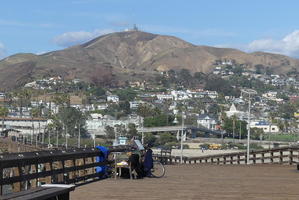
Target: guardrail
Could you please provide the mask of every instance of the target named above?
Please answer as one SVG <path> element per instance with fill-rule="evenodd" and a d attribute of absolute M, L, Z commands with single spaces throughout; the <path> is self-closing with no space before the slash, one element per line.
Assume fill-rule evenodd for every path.
<path fill-rule="evenodd" d="M 107 165 L 107 161 L 103 162 L 97 162 L 96 157 L 104 155 L 100 150 L 93 148 L 88 149 L 57 150 L 47 151 L 42 151 L 18 153 L 14 153 L 0 154 L 0 175 L 0 189 L 1 195 L 10 190 L 13 192 L 19 192 L 19 191 L 37 187 L 43 183 L 81 184 L 103 178 L 104 174 L 96 172 L 95 167 Z"/>
<path fill-rule="evenodd" d="M 290 164 L 290 165 L 299 163 L 299 147 L 285 147 L 283 148 L 277 148 L 266 150 L 256 150 L 250 151 L 250 156 L 249 160 L 251 164 L 262 164 L 266 163 L 277 164 Z M 247 164 L 247 156 L 246 152 L 239 152 L 237 153 L 232 153 L 212 155 L 207 156 L 193 157 L 183 157 L 183 163 L 187 164 L 202 163 L 219 164 L 217 165 L 224 164 Z M 173 156 L 168 158 L 173 163 L 180 163 L 180 156 Z"/>

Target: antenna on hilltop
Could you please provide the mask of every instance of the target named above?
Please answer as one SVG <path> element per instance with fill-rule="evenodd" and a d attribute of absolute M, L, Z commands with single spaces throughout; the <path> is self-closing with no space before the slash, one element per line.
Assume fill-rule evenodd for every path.
<path fill-rule="evenodd" d="M 139 30 L 136 24 L 135 25 L 134 23 L 133 28 L 132 30 L 135 31 L 139 31 Z"/>

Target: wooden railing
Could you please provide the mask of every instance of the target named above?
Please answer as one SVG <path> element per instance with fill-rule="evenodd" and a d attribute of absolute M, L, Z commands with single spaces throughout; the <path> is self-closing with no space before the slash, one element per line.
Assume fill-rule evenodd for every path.
<path fill-rule="evenodd" d="M 250 159 L 249 157 L 250 164 L 262 164 L 266 163 L 279 164 L 290 164 L 290 165 L 299 163 L 299 147 L 285 147 L 283 148 L 278 148 L 266 150 L 258 150 L 250 151 Z M 246 152 L 239 152 L 237 153 L 232 153 L 212 155 L 207 156 L 193 157 L 183 157 L 183 163 L 188 164 L 203 163 L 216 164 L 220 165 L 221 164 L 247 164 L 247 156 Z M 171 163 L 180 163 L 180 156 L 173 156 L 168 158 Z"/>
<path fill-rule="evenodd" d="M 44 183 L 50 183 L 79 184 L 97 180 L 103 178 L 104 174 L 96 172 L 95 167 L 107 165 L 107 161 L 101 162 L 96 162 L 96 157 L 104 155 L 101 151 L 93 148 L 87 149 L 58 150 L 48 151 L 42 151 L 19 153 L 14 153 L 0 154 L 0 179 L 0 190 L 1 194 L 9 192 L 17 192 L 19 191 L 37 187 Z"/>

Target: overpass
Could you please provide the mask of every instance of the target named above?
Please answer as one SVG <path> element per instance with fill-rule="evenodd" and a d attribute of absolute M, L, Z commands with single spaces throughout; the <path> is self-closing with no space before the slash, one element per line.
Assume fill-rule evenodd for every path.
<path fill-rule="evenodd" d="M 197 127 L 195 126 L 186 125 L 184 126 L 172 126 L 154 127 L 147 127 L 139 128 L 137 129 L 138 133 L 161 132 L 172 132 L 185 131 L 193 133 L 197 131 L 202 132 L 207 134 L 211 134 L 220 136 L 221 134 L 221 132 L 219 131 L 211 130 L 206 128 L 202 126 Z"/>

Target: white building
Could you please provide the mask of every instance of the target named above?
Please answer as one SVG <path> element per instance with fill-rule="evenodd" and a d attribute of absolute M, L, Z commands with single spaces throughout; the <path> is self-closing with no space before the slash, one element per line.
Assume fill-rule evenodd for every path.
<path fill-rule="evenodd" d="M 139 126 L 140 122 L 140 118 L 136 117 L 130 117 L 126 119 L 122 119 L 118 120 L 108 116 L 103 116 L 100 114 L 91 114 L 91 119 L 86 120 L 86 128 L 89 133 L 91 133 L 91 135 L 105 135 L 105 127 L 107 126 L 114 127 L 117 125 L 123 125 L 127 128 L 130 123 L 134 123 L 137 126 Z"/>
<path fill-rule="evenodd" d="M 107 102 L 119 103 L 119 97 L 116 95 L 108 95 L 107 98 Z"/>
<path fill-rule="evenodd" d="M 131 101 L 129 102 L 130 106 L 130 109 L 138 109 L 139 105 L 143 103 L 144 102 L 138 101 Z"/>
<path fill-rule="evenodd" d="M 206 114 L 202 114 L 198 116 L 197 122 L 198 126 L 200 125 L 205 127 L 211 130 L 215 130 L 216 128 L 216 124 L 217 124 L 216 120 L 210 117 Z"/>
<path fill-rule="evenodd" d="M 275 125 L 269 123 L 265 121 L 254 121 L 256 122 L 251 122 L 250 124 L 250 128 L 257 128 L 261 129 L 266 133 L 278 133 L 279 131 L 279 127 Z"/>
<path fill-rule="evenodd" d="M 171 95 L 173 96 L 174 100 L 185 100 L 190 98 L 190 97 L 187 92 L 183 91 L 177 91 L 173 90 L 172 92 L 171 90 Z"/>
<path fill-rule="evenodd" d="M 169 94 L 158 94 L 156 95 L 158 100 L 173 100 L 174 96 L 173 98 L 173 95 Z"/>
<path fill-rule="evenodd" d="M 10 117 L 5 117 L 3 122 L 3 118 L 0 118 L 0 130 L 2 130 L 2 124 L 4 124 L 3 130 L 9 129 L 13 129 L 21 132 L 20 133 L 20 134 L 29 135 L 39 133 L 44 133 L 45 131 L 45 129 L 48 123 L 47 119 L 41 118 L 28 118 Z"/>
<path fill-rule="evenodd" d="M 226 113 L 227 117 L 231 117 L 235 115 L 237 117 L 240 119 L 248 118 L 248 116 L 246 116 L 246 113 L 242 111 L 238 111 L 234 104 L 232 104 L 229 111 L 226 111 Z"/>

